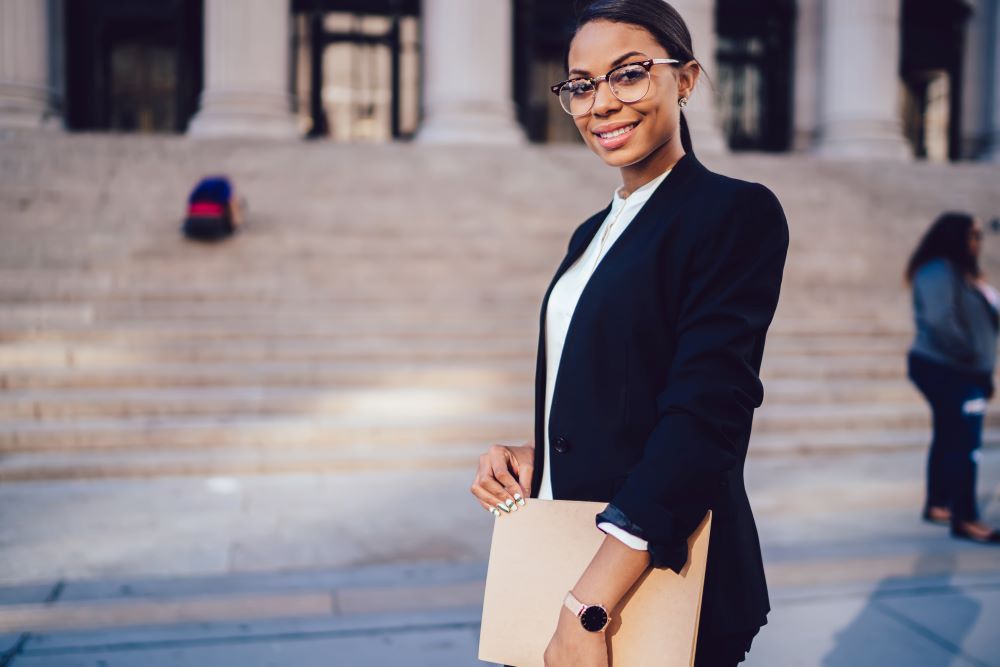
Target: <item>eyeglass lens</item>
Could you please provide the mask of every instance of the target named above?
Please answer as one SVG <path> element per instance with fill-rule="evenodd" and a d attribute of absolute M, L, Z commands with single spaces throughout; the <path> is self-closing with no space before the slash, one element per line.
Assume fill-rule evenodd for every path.
<path fill-rule="evenodd" d="M 617 69 L 608 77 L 609 86 L 614 96 L 624 103 L 631 103 L 640 100 L 648 90 L 650 79 L 649 72 L 642 65 L 632 65 Z M 573 116 L 588 113 L 593 106 L 596 95 L 596 87 L 588 80 L 570 81 L 560 89 L 560 101 L 565 111 Z"/>

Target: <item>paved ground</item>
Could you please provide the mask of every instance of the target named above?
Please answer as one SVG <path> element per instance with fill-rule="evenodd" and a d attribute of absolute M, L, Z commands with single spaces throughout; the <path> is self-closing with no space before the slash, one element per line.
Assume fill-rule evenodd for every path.
<path fill-rule="evenodd" d="M 179 478 L 7 484 L 0 487 L 0 638 L 8 666 L 116 665 L 421 665 L 444 667 L 477 664 L 478 618 L 492 520 L 467 496 L 468 470 L 445 469 L 433 472 L 269 476 L 234 478 Z M 891 454 L 818 457 L 759 458 L 748 463 L 748 478 L 766 552 L 773 611 L 755 645 L 749 666 L 1000 665 L 1000 550 L 949 540 L 943 529 L 918 522 L 922 457 L 910 451 Z M 1000 451 L 991 448 L 982 457 L 980 496 L 989 519 L 1000 524 Z"/>

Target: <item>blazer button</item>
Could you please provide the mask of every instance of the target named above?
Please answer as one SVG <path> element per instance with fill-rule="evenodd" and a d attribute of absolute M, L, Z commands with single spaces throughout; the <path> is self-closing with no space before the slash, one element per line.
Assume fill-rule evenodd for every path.
<path fill-rule="evenodd" d="M 555 441 L 554 446 L 555 451 L 559 453 L 565 453 L 569 451 L 571 447 L 571 444 L 569 440 L 563 436 L 558 436 Z"/>

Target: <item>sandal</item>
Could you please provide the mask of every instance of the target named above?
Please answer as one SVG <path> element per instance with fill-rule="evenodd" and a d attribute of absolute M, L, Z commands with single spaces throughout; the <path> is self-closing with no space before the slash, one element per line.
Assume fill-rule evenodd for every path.
<path fill-rule="evenodd" d="M 940 525 L 950 525 L 951 514 L 950 510 L 944 507 L 930 506 L 926 506 L 922 514 L 923 520 L 929 523 Z"/>

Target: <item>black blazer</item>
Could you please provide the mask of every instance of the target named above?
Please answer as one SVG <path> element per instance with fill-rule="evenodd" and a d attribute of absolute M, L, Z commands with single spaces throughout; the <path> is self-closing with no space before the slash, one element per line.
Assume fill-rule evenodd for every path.
<path fill-rule="evenodd" d="M 686 540 L 710 507 L 713 517 L 700 630 L 709 635 L 752 630 L 764 624 L 770 609 L 757 531 L 744 486 L 743 471 L 754 409 L 762 404 L 763 388 L 759 374 L 766 333 L 776 308 L 788 244 L 788 225 L 776 196 L 763 185 L 713 173 L 689 153 L 683 156 L 604 256 L 583 290 L 571 319 L 554 388 L 549 424 L 552 491 L 556 499 L 606 501 L 626 515 L 632 528 L 648 541 L 653 566 L 681 570 L 687 558 Z M 546 378 L 545 315 L 552 286 L 585 249 L 610 210 L 610 205 L 577 227 L 542 302 L 535 386 L 535 461 L 531 495 L 536 498 L 543 471 L 543 433 Z"/>

